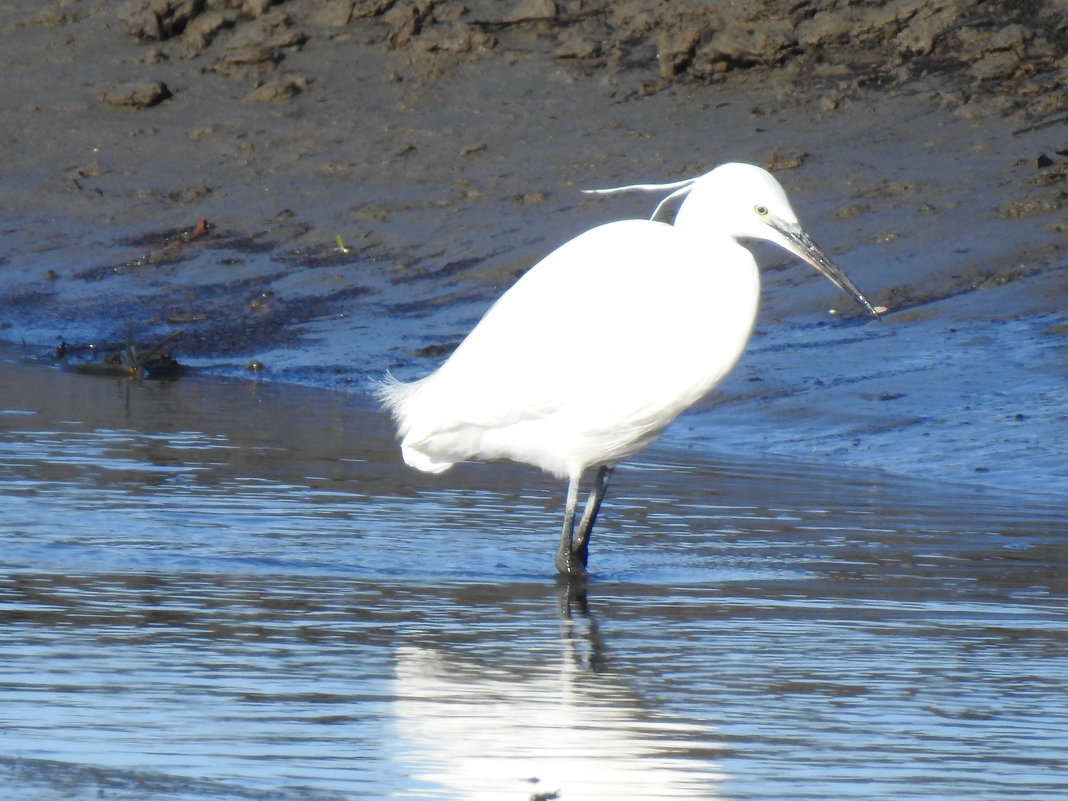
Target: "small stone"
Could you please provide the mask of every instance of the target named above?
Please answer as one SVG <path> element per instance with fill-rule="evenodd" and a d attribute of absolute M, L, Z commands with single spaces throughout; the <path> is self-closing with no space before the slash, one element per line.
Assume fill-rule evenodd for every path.
<path fill-rule="evenodd" d="M 254 102 L 265 102 L 286 101 L 290 100 L 302 91 L 310 83 L 311 79 L 304 76 L 286 76 L 275 80 L 271 81 L 258 88 L 246 96 L 246 100 Z"/>
<path fill-rule="evenodd" d="M 558 11 L 554 0 L 525 0 L 516 5 L 513 11 L 505 16 L 504 20 L 508 22 L 517 22 L 526 20 L 549 19 L 554 18 Z"/>
<path fill-rule="evenodd" d="M 765 169 L 771 172 L 798 168 L 803 164 L 808 154 L 801 151 L 782 153 L 776 151 L 769 156 L 765 163 Z"/>
<path fill-rule="evenodd" d="M 149 108 L 173 96 L 165 83 L 159 81 L 152 82 L 138 82 L 109 85 L 102 88 L 97 95 L 104 102 L 117 107 Z"/>

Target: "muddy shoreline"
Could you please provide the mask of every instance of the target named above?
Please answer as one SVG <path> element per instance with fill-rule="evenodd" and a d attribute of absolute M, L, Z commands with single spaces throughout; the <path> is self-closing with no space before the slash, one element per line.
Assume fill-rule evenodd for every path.
<path fill-rule="evenodd" d="M 479 2 L 156 2 L 23 4 L 0 11 L 7 76 L 5 178 L 0 183 L 0 336 L 37 356 L 66 343 L 152 342 L 180 330 L 173 355 L 202 370 L 257 378 L 353 388 L 387 369 L 408 377 L 430 371 L 505 287 L 549 249 L 594 223 L 649 213 L 655 198 L 590 198 L 579 188 L 684 178 L 730 158 L 774 166 L 808 227 L 874 301 L 892 309 L 882 324 L 864 322 L 811 273 L 767 252 L 763 312 L 750 352 L 705 413 L 693 415 L 674 437 L 917 473 L 935 464 L 944 478 L 1058 492 L 1068 487 L 1059 449 L 1067 425 L 1059 390 L 1064 361 L 1065 111 L 1063 5 L 959 2 L 761 3 L 710 11 L 705 3 Z"/>

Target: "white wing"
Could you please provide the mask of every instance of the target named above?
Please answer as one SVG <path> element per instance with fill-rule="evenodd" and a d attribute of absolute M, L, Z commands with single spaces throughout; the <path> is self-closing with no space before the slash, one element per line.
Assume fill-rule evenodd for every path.
<path fill-rule="evenodd" d="M 550 449 L 564 460 L 581 457 L 558 453 L 563 448 L 604 449 L 606 458 L 650 432 L 654 436 L 681 411 L 701 397 L 735 362 L 750 332 L 758 288 L 755 265 L 749 252 L 727 239 L 714 251 L 668 224 L 633 220 L 599 226 L 566 243 L 537 264 L 500 298 L 438 372 L 398 391 L 395 406 L 407 446 L 432 455 L 436 449 L 444 466 L 459 458 L 508 456 L 561 474 L 572 468 L 536 456 L 541 450 Z M 533 448 L 517 451 L 509 444 L 521 439 Z M 535 442 L 536 436 L 558 441 Z"/>

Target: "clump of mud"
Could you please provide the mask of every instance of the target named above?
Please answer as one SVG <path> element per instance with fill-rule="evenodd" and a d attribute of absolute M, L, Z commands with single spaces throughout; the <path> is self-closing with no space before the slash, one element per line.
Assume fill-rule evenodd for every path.
<path fill-rule="evenodd" d="M 32 362 L 54 364 L 69 371 L 81 374 L 114 378 L 141 379 L 175 379 L 187 373 L 187 367 L 171 355 L 167 348 L 184 332 L 178 330 L 151 344 L 141 344 L 130 341 L 119 344 L 70 344 L 63 340 L 48 356 L 28 359 Z"/>
<path fill-rule="evenodd" d="M 309 76 L 268 77 L 293 51 L 315 47 L 317 37 L 354 36 L 405 56 L 411 66 L 432 77 L 459 59 L 516 57 L 534 39 L 549 47 L 553 57 L 583 72 L 608 76 L 634 70 L 642 75 L 639 91 L 652 92 L 679 81 L 714 82 L 752 71 L 768 73 L 799 88 L 821 88 L 823 110 L 834 110 L 841 93 L 869 86 L 897 86 L 934 74 L 953 73 L 957 79 L 940 94 L 945 105 L 981 107 L 975 99 L 990 100 L 991 110 L 1040 117 L 1066 110 L 1068 100 L 1063 89 L 1068 39 L 1066 4 L 1057 0 L 1023 3 L 1000 0 L 891 0 L 858 3 L 839 0 L 758 0 L 746 3 L 710 3 L 698 0 L 528 0 L 514 3 L 435 0 L 131 0 L 117 12 L 130 35 L 154 47 L 155 58 L 188 59 L 207 52 L 212 72 L 258 81 L 256 100 L 289 99 L 313 79 Z"/>

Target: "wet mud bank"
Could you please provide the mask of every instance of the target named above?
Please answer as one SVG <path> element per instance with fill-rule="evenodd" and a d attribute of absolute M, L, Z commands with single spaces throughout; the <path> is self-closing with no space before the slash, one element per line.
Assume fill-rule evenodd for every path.
<path fill-rule="evenodd" d="M 668 434 L 671 443 L 786 455 L 1043 492 L 1068 490 L 1061 445 L 1068 431 L 1061 389 L 1065 363 L 1064 190 L 1068 161 L 1064 3 L 772 2 L 741 4 L 605 2 L 242 2 L 136 1 L 13 5 L 0 11 L 6 81 L 4 178 L 0 183 L 0 336 L 35 355 L 70 344 L 171 341 L 175 357 L 203 371 L 365 390 L 367 378 L 389 369 L 406 378 L 431 370 L 517 275 L 558 244 L 595 223 L 650 213 L 658 198 L 594 198 L 580 188 L 684 178 L 733 158 L 774 168 L 809 230 L 875 302 L 891 310 L 882 322 L 862 320 L 810 271 L 765 252 L 765 297 L 758 331 L 744 360 L 706 410 L 689 415 Z"/>

